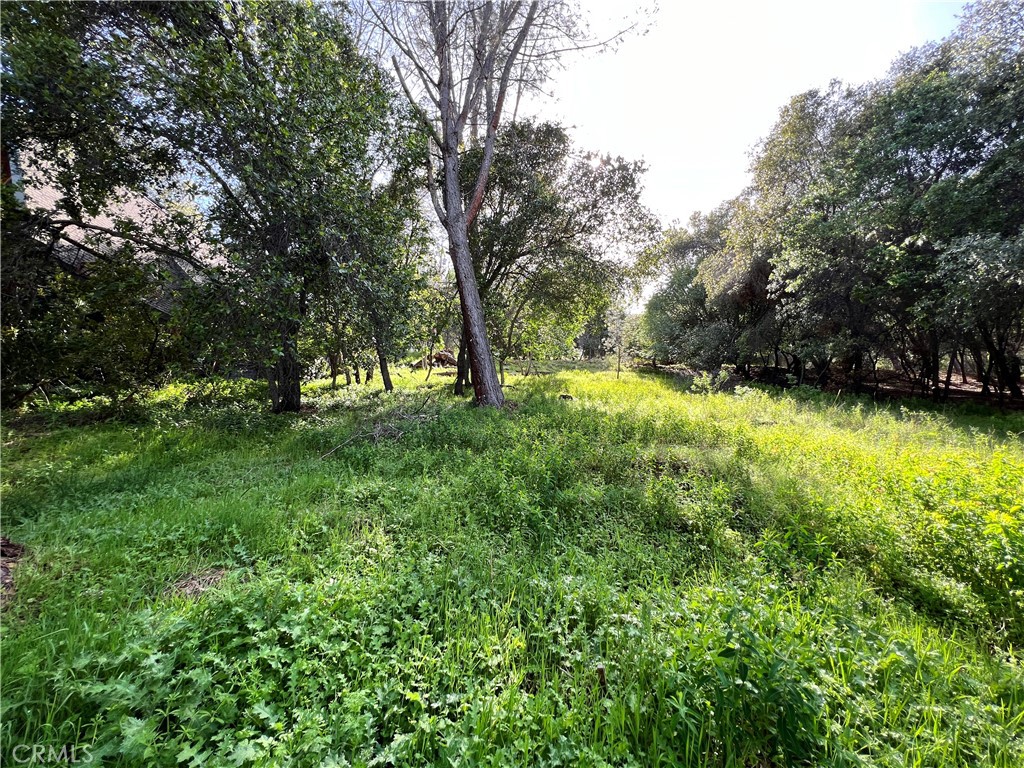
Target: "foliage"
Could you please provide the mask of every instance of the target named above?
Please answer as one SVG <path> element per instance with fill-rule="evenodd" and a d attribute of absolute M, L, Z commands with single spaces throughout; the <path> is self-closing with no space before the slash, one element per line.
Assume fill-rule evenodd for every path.
<path fill-rule="evenodd" d="M 633 259 L 651 243 L 658 225 L 641 201 L 643 163 L 575 151 L 565 128 L 553 123 L 515 122 L 499 132 L 487 189 L 470 230 L 470 247 L 496 353 L 502 363 L 509 357 L 549 353 L 540 342 L 546 335 L 556 341 L 556 349 L 578 336 L 586 320 L 610 301 L 612 295 L 625 288 Z M 471 196 L 483 153 L 483 148 L 467 151 L 462 166 L 464 195 Z"/>
<path fill-rule="evenodd" d="M 921 390 L 941 397 L 956 366 L 966 379 L 968 355 L 981 388 L 1020 397 L 1020 357 L 1024 340 L 1024 309 L 1016 283 L 1016 246 L 1024 220 L 1020 111 L 1024 94 L 1020 86 L 1024 55 L 1018 32 L 1023 26 L 1021 4 L 990 0 L 969 6 L 958 29 L 943 42 L 915 50 L 895 62 L 887 78 L 856 89 L 838 83 L 794 97 L 780 112 L 778 123 L 754 153 L 752 186 L 740 197 L 670 238 L 665 249 L 671 275 L 651 309 L 649 324 L 662 353 L 704 368 L 722 363 L 780 365 L 780 357 L 799 382 L 813 366 L 813 383 L 824 384 L 835 372 L 859 390 L 880 361 L 904 373 Z M 1003 293 L 987 275 L 1011 275 Z M 978 288 L 965 284 L 968 274 L 981 269 Z"/>
<path fill-rule="evenodd" d="M 167 329 L 165 319 L 146 302 L 154 295 L 152 269 L 141 269 L 119 254 L 89 263 L 81 275 L 59 269 L 37 236 L 39 224 L 14 201 L 9 188 L 5 186 L 2 219 L 4 258 L 0 268 L 3 356 L 2 407 L 15 407 L 40 390 L 51 389 L 59 383 L 66 389 L 90 391 L 116 397 L 130 396 L 152 380 L 182 353 Z"/>
<path fill-rule="evenodd" d="M 297 349 L 314 311 L 339 307 L 326 301 L 342 293 L 347 322 L 379 356 L 398 355 L 404 343 L 402 320 L 416 286 L 413 243 L 419 240 L 415 194 L 422 143 L 384 74 L 358 52 L 342 17 L 316 4 L 245 2 L 129 5 L 23 4 L 12 11 L 11 46 L 5 48 L 5 116 L 11 114 L 14 146 L 45 156 L 50 165 L 43 180 L 65 195 L 41 231 L 55 238 L 67 224 L 93 230 L 88 215 L 101 211 L 114 193 L 140 198 L 156 188 L 187 206 L 171 206 L 160 229 L 129 217 L 105 234 L 116 239 L 124 268 L 147 263 L 142 245 L 198 266 L 195 282 L 179 294 L 191 310 L 178 313 L 177 328 L 203 370 L 245 367 L 268 373 L 275 409 L 297 410 L 303 363 Z M 175 229 L 188 223 L 202 242 L 186 243 Z M 64 78 L 75 80 L 70 86 L 51 89 L 47 82 Z M 338 321 L 337 315 L 315 318 L 316 323 Z"/>

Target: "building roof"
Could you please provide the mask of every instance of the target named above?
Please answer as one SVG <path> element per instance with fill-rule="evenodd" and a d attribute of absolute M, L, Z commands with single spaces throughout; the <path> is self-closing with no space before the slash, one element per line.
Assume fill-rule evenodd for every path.
<path fill-rule="evenodd" d="M 29 152 L 10 157 L 11 181 L 22 186 L 20 198 L 28 209 L 52 222 L 52 230 L 56 235 L 50 253 L 65 269 L 83 277 L 89 274 L 91 264 L 101 259 L 112 260 L 122 257 L 125 246 L 131 247 L 131 258 L 141 265 L 155 266 L 154 292 L 143 300 L 158 312 L 169 314 L 175 303 L 175 295 L 184 285 L 197 279 L 196 270 L 188 261 L 212 263 L 207 245 L 197 242 L 193 260 L 175 253 L 174 249 L 144 236 L 170 220 L 170 213 L 164 205 L 142 193 L 117 190 L 96 215 L 82 214 L 76 217 L 68 214 L 64 193 L 51 181 L 56 175 L 46 162 L 33 157 Z"/>

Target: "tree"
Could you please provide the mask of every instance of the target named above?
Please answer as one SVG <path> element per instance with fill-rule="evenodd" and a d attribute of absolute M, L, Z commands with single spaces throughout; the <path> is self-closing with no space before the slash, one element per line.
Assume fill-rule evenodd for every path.
<path fill-rule="evenodd" d="M 1021 308 L 1018 297 L 1019 241 L 1024 221 L 1024 123 L 1019 119 L 1024 109 L 1024 7 L 1020 3 L 990 0 L 969 5 L 959 28 L 943 42 L 918 49 L 896 60 L 887 78 L 856 89 L 837 84 L 793 97 L 753 156 L 753 184 L 728 208 L 726 219 L 711 228 L 702 216 L 668 245 L 675 271 L 649 304 L 648 323 L 657 350 L 701 365 L 721 360 L 741 365 L 758 358 L 783 355 L 800 382 L 811 362 L 817 383 L 824 383 L 834 368 L 859 389 L 868 370 L 885 358 L 923 391 L 942 398 L 957 364 L 965 378 L 968 351 L 983 388 L 1020 394 Z"/>
<path fill-rule="evenodd" d="M 3 290 L 4 406 L 15 405 L 34 391 L 57 383 L 116 396 L 152 380 L 170 360 L 170 326 L 164 312 L 153 309 L 155 296 L 166 291 L 168 269 L 181 278 L 185 264 L 195 264 L 196 216 L 161 195 L 178 166 L 174 147 L 155 141 L 145 126 L 146 109 L 125 90 L 125 69 L 112 43 L 114 30 L 136 11 L 120 5 L 61 3 L 9 3 L 2 5 L 4 157 L 21 166 L 23 177 L 16 188 L 5 179 L 3 187 Z M 41 188 L 59 197 L 53 210 L 26 205 L 24 186 L 30 186 L 29 202 Z"/>
<path fill-rule="evenodd" d="M 580 36 L 575 14 L 560 0 L 502 0 L 460 0 L 456 2 L 409 2 L 369 3 L 369 11 L 396 51 L 391 60 L 407 97 L 416 108 L 433 145 L 437 182 L 430 185 L 434 208 L 447 234 L 459 294 L 476 402 L 482 405 L 501 406 L 504 397 L 491 352 L 483 304 L 474 272 L 468 231 L 483 203 L 505 105 L 512 89 L 522 90 L 542 80 L 545 66 L 567 42 Z M 467 127 L 482 149 L 472 194 L 465 198 L 460 185 Z"/>
<path fill-rule="evenodd" d="M 128 253 L 108 253 L 83 264 L 77 273 L 61 267 L 51 252 L 51 241 L 42 222 L 17 201 L 9 184 L 3 187 L 2 233 L 3 257 L 0 267 L 3 360 L 2 375 L 2 407 L 15 407 L 37 392 L 45 393 L 59 383 L 84 394 L 105 394 L 114 401 L 154 380 L 176 356 L 167 318 L 147 301 L 153 298 L 155 263 L 148 269 L 135 263 Z"/>
<path fill-rule="evenodd" d="M 938 272 L 938 279 L 948 287 L 948 292 L 938 310 L 950 326 L 964 333 L 976 332 L 996 371 L 997 378 L 1014 397 L 1021 397 L 1021 351 L 1024 347 L 1024 231 L 1013 238 L 1004 238 L 998 235 L 969 235 L 955 240 L 943 251 Z"/>
<path fill-rule="evenodd" d="M 763 334 L 773 332 L 775 308 L 767 295 L 768 274 L 763 255 L 744 223 L 751 217 L 748 201 L 738 199 L 725 203 L 707 215 L 693 214 L 686 229 L 669 232 L 661 247 L 661 259 L 668 272 L 667 278 L 650 299 L 644 319 L 653 357 L 671 361 L 679 361 L 704 369 L 716 368 L 727 363 L 746 367 L 764 346 Z"/>
<path fill-rule="evenodd" d="M 21 31 L 29 42 L 12 52 L 10 105 L 19 138 L 45 147 L 57 168 L 52 179 L 65 190 L 64 219 L 49 224 L 96 228 L 80 214 L 113 190 L 102 183 L 107 165 L 117 183 L 141 194 L 157 169 L 171 182 L 187 179 L 205 217 L 207 261 L 192 337 L 212 351 L 233 352 L 266 370 L 275 411 L 299 410 L 302 366 L 298 351 L 300 335 L 319 294 L 345 290 L 357 293 L 359 310 L 371 319 L 379 355 L 392 346 L 393 312 L 401 311 L 393 278 L 407 273 L 390 269 L 403 252 L 398 245 L 414 213 L 415 172 L 421 148 L 411 122 L 379 68 L 358 53 L 345 25 L 326 9 L 308 2 L 269 4 L 255 2 L 107 5 L 85 12 L 64 4 L 38 8 L 43 25 L 34 18 L 37 8 L 27 6 Z M 55 78 L 66 65 L 77 73 L 70 87 L 50 94 L 36 73 L 41 60 Z M 154 247 L 182 252 L 134 223 L 131 232 L 119 228 L 114 234 Z M 103 121 L 83 120 L 97 97 Z M 38 114 L 63 122 L 54 127 Z M 87 152 L 104 150 L 93 159 Z"/>
<path fill-rule="evenodd" d="M 656 219 L 641 202 L 643 163 L 574 150 L 566 129 L 553 123 L 515 122 L 499 132 L 488 188 L 469 232 L 474 268 L 502 372 L 509 356 L 526 352 L 539 327 L 549 329 L 547 336 L 567 342 L 579 335 L 586 320 L 627 284 L 636 255 L 651 245 L 659 229 Z M 472 192 L 483 150 L 479 148 L 465 152 L 462 190 L 467 197 Z"/>
<path fill-rule="evenodd" d="M 258 362 L 266 363 L 275 410 L 299 410 L 302 363 L 298 355 L 299 336 L 317 295 L 358 285 L 361 309 L 370 316 L 382 351 L 386 348 L 386 295 L 368 304 L 363 288 L 368 276 L 384 274 L 378 263 L 394 252 L 379 224 L 383 218 L 396 227 L 409 207 L 401 194 L 377 188 L 376 178 L 400 179 L 406 144 L 402 119 L 380 70 L 358 53 L 342 22 L 315 5 L 242 3 L 226 6 L 216 19 L 217 35 L 202 36 L 183 49 L 173 44 L 173 29 L 158 29 L 154 47 L 174 54 L 152 59 L 167 75 L 152 78 L 172 95 L 166 128 L 188 148 L 189 160 L 202 169 L 215 202 L 211 211 L 228 258 L 222 278 L 227 311 L 244 322 L 239 326 Z"/>

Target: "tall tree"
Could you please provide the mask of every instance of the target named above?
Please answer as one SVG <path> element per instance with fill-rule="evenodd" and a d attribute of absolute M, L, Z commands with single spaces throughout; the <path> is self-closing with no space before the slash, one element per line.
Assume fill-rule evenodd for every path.
<path fill-rule="evenodd" d="M 376 65 L 359 54 L 342 20 L 313 2 L 263 3 L 254 1 L 226 3 L 88 5 L 88 12 L 73 4 L 26 4 L 23 34 L 37 45 L 22 45 L 12 60 L 10 105 L 14 124 L 27 140 L 46 147 L 57 169 L 52 180 L 64 189 L 64 221 L 88 226 L 80 212 L 113 188 L 101 185 L 109 165 L 115 182 L 140 194 L 152 175 L 146 169 L 161 161 L 170 167 L 166 175 L 189 176 L 209 222 L 208 245 L 216 250 L 215 279 L 202 286 L 203 300 L 217 299 L 198 320 L 211 346 L 223 346 L 223 336 L 233 336 L 250 361 L 266 366 L 275 411 L 299 409 L 302 366 L 298 351 L 299 337 L 317 294 L 358 287 L 364 299 L 361 309 L 374 317 L 381 350 L 388 346 L 394 290 L 365 291 L 367 275 L 383 286 L 399 232 L 383 232 L 384 224 L 402 231 L 414 210 L 410 173 L 417 150 L 415 133 L 388 80 Z M 58 78 L 65 67 L 72 67 L 71 87 L 52 93 L 41 86 L 40 68 Z M 94 98 L 103 120 L 88 120 Z M 60 125 L 36 118 L 39 114 L 53 116 Z M 54 30 L 51 40 L 37 30 Z M 219 308 L 218 323 L 208 314 Z"/>
<path fill-rule="evenodd" d="M 167 116 L 168 140 L 184 140 L 190 159 L 211 183 L 212 215 L 218 224 L 218 236 L 228 255 L 223 280 L 231 283 L 228 307 L 240 319 L 267 368 L 275 410 L 298 411 L 302 370 L 297 343 L 316 294 L 339 289 L 356 261 L 364 272 L 374 271 L 369 262 L 384 254 L 372 250 L 384 241 L 376 228 L 389 198 L 376 190 L 376 178 L 392 176 L 402 148 L 394 136 L 401 119 L 381 71 L 357 51 L 344 25 L 333 15 L 310 3 L 252 3 L 226 5 L 216 18 L 217 35 L 207 35 L 183 47 L 174 45 L 174 30 L 159 29 L 153 47 L 171 54 L 152 61 L 167 73 L 153 78 L 172 97 Z M 374 304 L 374 316 L 384 316 L 386 308 Z"/>
<path fill-rule="evenodd" d="M 686 343 L 693 329 L 708 330 L 721 319 L 729 320 L 720 357 L 781 352 L 799 377 L 809 357 L 821 382 L 835 361 L 858 388 L 866 367 L 886 358 L 924 392 L 942 397 L 958 364 L 965 379 L 967 351 L 985 393 L 992 388 L 1019 396 L 1024 307 L 1019 299 L 1020 235 L 1024 221 L 1024 161 L 1024 5 L 1013 0 L 986 0 L 969 5 L 957 30 L 947 40 L 915 50 L 897 60 L 886 78 L 854 90 L 835 83 L 828 89 L 798 95 L 781 110 L 779 120 L 755 154 L 752 181 L 712 250 L 693 250 L 698 264 L 685 263 L 649 312 L 655 341 L 696 357 Z M 699 242 L 695 231 L 684 239 Z"/>
<path fill-rule="evenodd" d="M 509 356 L 527 351 L 538 328 L 558 329 L 558 335 L 571 340 L 581 332 L 584 321 L 626 286 L 637 255 L 654 243 L 660 225 L 641 200 L 644 163 L 575 150 L 566 130 L 558 124 L 526 121 L 512 123 L 499 132 L 489 184 L 469 232 L 471 253 L 501 370 Z M 479 147 L 465 152 L 462 188 L 467 199 L 473 191 L 484 149 Z"/>
<path fill-rule="evenodd" d="M 487 186 L 498 133 L 508 99 L 543 79 L 545 68 L 567 42 L 580 37 L 577 13 L 561 0 L 461 0 L 411 3 L 398 0 L 369 4 L 369 11 L 395 50 L 392 63 L 408 99 L 415 105 L 433 145 L 436 181 L 430 184 L 435 211 L 446 231 L 458 289 L 476 401 L 481 405 L 500 406 L 504 398 L 488 339 L 484 307 L 473 268 L 468 229 L 479 212 Z M 482 151 L 472 193 L 465 199 L 460 186 L 464 150 L 479 141 Z"/>

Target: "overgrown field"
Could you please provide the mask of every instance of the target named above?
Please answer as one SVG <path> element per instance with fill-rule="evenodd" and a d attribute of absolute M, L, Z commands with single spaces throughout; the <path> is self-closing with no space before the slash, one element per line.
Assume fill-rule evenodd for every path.
<path fill-rule="evenodd" d="M 76 746 L 98 765 L 399 765 L 1024 766 L 1024 514 L 1024 416 L 921 411 L 796 392 L 689 393 L 681 379 L 570 371 L 514 381 L 506 411 L 477 410 L 443 393 L 450 380 L 405 377 L 402 392 L 310 387 L 310 413 L 273 417 L 240 386 L 162 389 L 118 421 L 89 423 L 89 409 L 53 408 L 5 419 L 3 463 L 3 534 L 28 548 L 15 570 L 17 593 L 2 617 L 2 750 L 5 763 L 18 745 Z"/>

